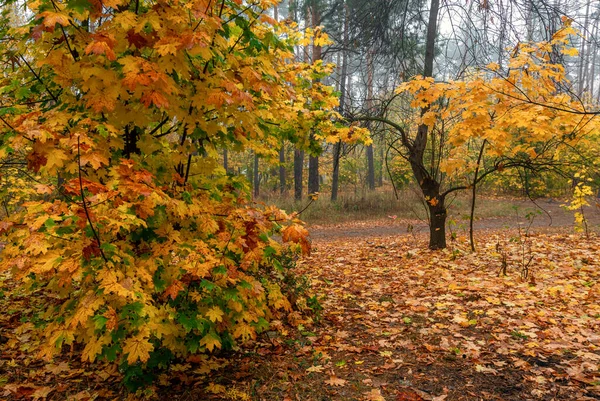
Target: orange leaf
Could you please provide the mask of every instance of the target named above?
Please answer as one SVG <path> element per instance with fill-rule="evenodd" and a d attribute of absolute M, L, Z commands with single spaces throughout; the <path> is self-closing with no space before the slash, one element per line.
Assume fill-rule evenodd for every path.
<path fill-rule="evenodd" d="M 46 28 L 54 29 L 55 25 L 58 24 L 62 26 L 69 26 L 69 20 L 68 16 L 63 14 L 49 11 L 45 11 L 39 15 L 44 19 L 43 24 Z"/>
<path fill-rule="evenodd" d="M 88 54 L 105 55 L 108 60 L 112 61 L 116 60 L 116 56 L 114 52 L 109 45 L 109 44 L 104 41 L 94 41 L 87 46 L 85 50 L 85 54 L 90 55 Z"/>
<path fill-rule="evenodd" d="M 310 243 L 308 239 L 309 233 L 305 228 L 300 225 L 296 224 L 292 224 L 284 229 L 282 232 L 282 238 L 284 242 L 291 242 L 299 244 L 301 247 L 304 254 L 310 254 Z"/>
<path fill-rule="evenodd" d="M 170 297 L 174 300 L 175 300 L 180 291 L 184 289 L 182 282 L 178 280 L 176 280 L 165 290 L 164 294 L 169 297 Z"/>
<path fill-rule="evenodd" d="M 150 91 L 152 92 L 146 93 L 142 96 L 141 101 L 146 107 L 153 105 L 159 108 L 165 108 L 169 106 L 168 101 L 165 96 L 160 93 L 156 91 Z"/>

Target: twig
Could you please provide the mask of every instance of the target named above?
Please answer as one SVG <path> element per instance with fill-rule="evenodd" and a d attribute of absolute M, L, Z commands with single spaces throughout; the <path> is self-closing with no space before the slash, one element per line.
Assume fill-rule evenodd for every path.
<path fill-rule="evenodd" d="M 88 209 L 84 192 L 82 178 L 82 174 L 80 148 L 80 138 L 78 135 L 77 140 L 78 168 L 78 172 L 80 188 L 81 195 L 83 206 L 86 216 L 88 222 L 95 238 L 98 244 L 99 249 L 102 256 L 105 262 L 109 262 L 105 255 L 101 247 L 102 244 L 99 236 L 93 225 Z"/>

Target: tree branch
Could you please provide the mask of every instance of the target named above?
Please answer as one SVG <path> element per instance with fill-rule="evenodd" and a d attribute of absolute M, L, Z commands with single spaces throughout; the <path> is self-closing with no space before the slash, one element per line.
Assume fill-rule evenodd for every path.
<path fill-rule="evenodd" d="M 98 247 L 103 258 L 105 262 L 109 262 L 105 255 L 101 247 L 102 245 L 100 238 L 92 223 L 84 193 L 82 178 L 81 158 L 80 149 L 80 138 L 78 135 L 77 140 L 77 147 L 78 167 L 78 171 L 80 190 L 84 211 L 86 215 L 87 220 L 89 224 L 93 234 L 98 244 Z"/>

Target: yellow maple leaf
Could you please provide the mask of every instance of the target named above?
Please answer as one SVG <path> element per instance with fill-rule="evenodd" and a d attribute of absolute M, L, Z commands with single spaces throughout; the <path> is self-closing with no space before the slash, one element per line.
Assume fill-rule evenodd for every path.
<path fill-rule="evenodd" d="M 45 166 L 48 169 L 55 167 L 59 168 L 63 166 L 65 161 L 69 158 L 66 153 L 62 150 L 57 148 L 51 148 L 46 154 L 47 162 Z"/>
<path fill-rule="evenodd" d="M 212 334 L 209 333 L 200 340 L 200 345 L 205 346 L 207 350 L 211 352 L 216 348 L 221 348 L 221 344 L 220 339 L 216 336 Z"/>
<path fill-rule="evenodd" d="M 224 314 L 224 312 L 217 306 L 213 306 L 215 307 L 210 308 L 205 314 L 207 318 L 213 322 L 219 322 L 223 320 L 222 318 Z"/>
<path fill-rule="evenodd" d="M 139 360 L 142 362 L 146 362 L 150 358 L 150 353 L 155 347 L 149 342 L 147 337 L 140 335 L 135 336 L 126 340 L 123 349 L 123 353 L 127 354 L 127 362 L 131 365 L 135 363 Z"/>
<path fill-rule="evenodd" d="M 437 118 L 436 113 L 432 112 L 433 111 L 429 111 L 425 113 L 424 113 L 422 117 L 421 118 L 422 123 L 430 127 L 433 127 L 435 123 Z"/>
<path fill-rule="evenodd" d="M 110 7 L 114 9 L 116 9 L 121 5 L 125 3 L 125 0 L 103 0 L 102 3 L 105 7 Z"/>
<path fill-rule="evenodd" d="M 166 43 L 162 42 L 164 43 L 159 42 L 154 46 L 157 51 L 158 55 L 165 56 L 169 54 L 176 54 L 178 50 L 178 43 L 172 43 L 174 42 Z"/>
<path fill-rule="evenodd" d="M 85 326 L 85 323 L 104 302 L 104 300 L 96 296 L 93 291 L 89 291 L 87 295 L 80 301 L 77 309 L 73 315 L 69 323 L 69 327 L 75 328 L 79 325 Z"/>
<path fill-rule="evenodd" d="M 314 40 L 314 45 L 317 46 L 325 46 L 331 44 L 332 42 L 329 38 L 325 33 L 320 33 Z"/>
<path fill-rule="evenodd" d="M 257 335 L 256 334 L 253 328 L 247 324 L 243 323 L 239 323 L 236 327 L 233 333 L 234 338 L 239 338 L 241 337 L 244 341 L 254 337 Z"/>
<path fill-rule="evenodd" d="M 226 387 L 222 385 L 213 383 L 209 383 L 208 387 L 207 385 L 207 390 L 214 394 L 221 394 L 226 392 Z"/>
<path fill-rule="evenodd" d="M 38 259 L 39 263 L 32 267 L 31 271 L 35 273 L 40 273 L 38 274 L 46 273 L 52 270 L 59 265 L 62 259 L 57 252 L 53 252 L 45 255 L 41 258 Z"/>
<path fill-rule="evenodd" d="M 132 295 L 132 292 L 124 287 L 123 285 L 118 282 L 118 278 L 116 273 L 109 269 L 104 269 L 98 274 L 98 278 L 101 282 L 100 288 L 104 289 L 105 293 L 109 294 L 113 293 L 119 296 L 126 297 Z"/>
<path fill-rule="evenodd" d="M 104 345 L 108 345 L 111 341 L 110 335 L 104 335 L 98 338 L 95 336 L 88 340 L 84 349 L 81 357 L 82 361 L 87 361 L 92 362 L 95 360 L 96 356 L 100 354 Z"/>
<path fill-rule="evenodd" d="M 487 66 L 490 70 L 494 71 L 498 71 L 500 68 L 499 64 L 493 62 L 487 65 Z"/>

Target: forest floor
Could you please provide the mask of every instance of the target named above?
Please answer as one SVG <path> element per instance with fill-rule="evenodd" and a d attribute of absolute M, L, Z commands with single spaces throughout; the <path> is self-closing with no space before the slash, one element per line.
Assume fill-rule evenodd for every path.
<path fill-rule="evenodd" d="M 485 219 L 478 221 L 476 235 L 478 252 L 471 254 L 463 227 L 458 227 L 446 251 L 428 251 L 427 238 L 418 222 L 381 219 L 376 221 L 312 227 L 313 253 L 298 260 L 298 273 L 307 275 L 323 308 L 315 322 L 294 329 L 271 331 L 240 352 L 211 359 L 212 371 L 207 372 L 191 361 L 176 365 L 159 379 L 159 384 L 145 393 L 148 399 L 193 400 L 272 400 L 295 401 L 360 400 L 370 401 L 477 400 L 600 400 L 600 238 L 593 232 L 589 236 L 572 232 L 572 217 L 554 209 L 553 227 L 543 227 L 541 214 L 527 231 L 529 223 L 525 218 Z M 5 292 L 0 298 L 0 399 L 92 400 L 137 399 L 144 394 L 126 396 L 119 384 L 121 377 L 116 367 L 100 363 L 90 365 L 79 362 L 77 348 L 51 363 L 37 361 L 27 347 L 28 333 L 14 330 L 23 314 L 37 301 Z M 587 214 L 594 232 L 600 221 L 594 209 Z M 414 226 L 407 235 L 407 224 Z M 5 280 L 4 291 L 11 284 Z"/>

